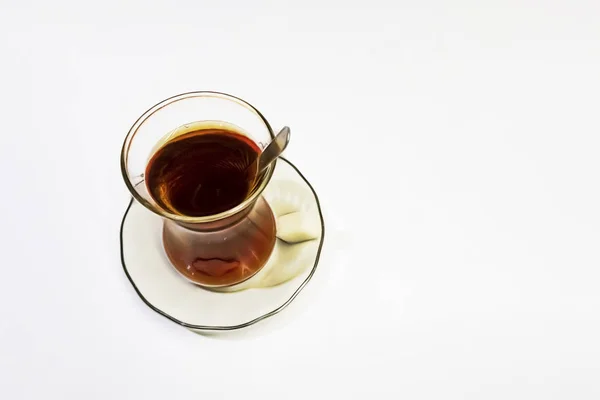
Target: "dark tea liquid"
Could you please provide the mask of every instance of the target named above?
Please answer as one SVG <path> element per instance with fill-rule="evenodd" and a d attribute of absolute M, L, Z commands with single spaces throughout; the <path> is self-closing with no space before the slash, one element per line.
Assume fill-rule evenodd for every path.
<path fill-rule="evenodd" d="M 146 169 L 146 182 L 149 192 L 158 205 L 169 212 L 185 216 L 196 217 L 214 215 L 231 209 L 243 202 L 250 194 L 256 180 L 256 162 L 260 149 L 251 139 L 233 131 L 220 128 L 208 128 L 185 133 L 168 141 L 154 153 Z M 215 287 L 232 285 L 248 279 L 264 266 L 272 251 L 276 240 L 275 220 L 268 203 L 260 197 L 253 206 L 225 219 L 207 223 L 191 224 L 177 223 L 171 220 L 165 220 L 163 232 L 163 242 L 166 253 L 171 262 L 180 273 L 195 283 Z"/>
<path fill-rule="evenodd" d="M 161 208 L 176 214 L 198 217 L 217 214 L 235 207 L 246 199 L 255 180 L 256 167 L 253 163 L 258 157 L 260 149 L 251 139 L 232 131 L 221 129 L 203 129 L 184 134 L 168 142 L 156 152 L 148 164 L 146 171 L 146 182 L 151 195 Z"/>

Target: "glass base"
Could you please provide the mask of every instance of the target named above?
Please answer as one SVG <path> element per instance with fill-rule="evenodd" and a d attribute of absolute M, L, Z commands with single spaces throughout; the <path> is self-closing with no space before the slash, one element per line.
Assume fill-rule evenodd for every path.
<path fill-rule="evenodd" d="M 275 217 L 266 200 L 262 196 L 252 205 L 250 210 L 233 223 L 219 229 L 199 230 L 191 229 L 170 220 L 164 219 L 163 242 L 165 251 L 172 264 L 182 276 L 194 283 L 204 287 L 214 288 L 225 287 L 243 282 L 255 275 L 268 262 L 276 242 L 276 224 Z"/>
<path fill-rule="evenodd" d="M 309 281 L 316 270 L 324 239 L 324 223 L 317 196 L 312 187 L 294 165 L 280 157 L 272 178 L 262 195 L 275 215 L 277 238 L 273 250 L 265 265 L 252 277 L 236 285 L 208 290 L 192 283 L 179 274 L 172 265 L 164 249 L 162 241 L 163 219 L 149 211 L 135 201 L 131 202 L 124 217 L 121 229 L 121 252 L 123 268 L 134 288 L 143 301 L 152 309 L 174 322 L 193 330 L 204 331 L 222 331 L 240 329 L 254 324 L 279 312 L 289 304 Z"/>

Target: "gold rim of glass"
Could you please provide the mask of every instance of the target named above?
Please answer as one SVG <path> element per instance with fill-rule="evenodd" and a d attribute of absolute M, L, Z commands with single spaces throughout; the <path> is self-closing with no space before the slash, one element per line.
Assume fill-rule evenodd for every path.
<path fill-rule="evenodd" d="M 146 120 L 165 107 L 174 103 L 187 99 L 197 97 L 213 97 L 228 100 L 236 103 L 255 113 L 262 121 L 267 129 L 272 140 L 274 137 L 274 133 L 270 125 L 264 116 L 254 106 L 242 99 L 232 95 L 221 92 L 211 91 L 195 91 L 180 94 L 170 97 L 154 105 L 140 116 L 131 127 L 124 141 L 121 153 L 121 170 L 123 178 L 128 189 L 134 198 L 145 207 L 156 214 L 175 221 L 189 223 L 203 223 L 216 221 L 233 215 L 243 210 L 256 200 L 261 194 L 269 182 L 273 174 L 277 161 L 276 159 L 268 168 L 261 178 L 259 183 L 245 200 L 236 206 L 226 211 L 214 215 L 198 217 L 194 217 L 176 214 L 167 211 L 159 207 L 140 196 L 133 183 L 127 169 L 128 155 L 133 139 Z"/>

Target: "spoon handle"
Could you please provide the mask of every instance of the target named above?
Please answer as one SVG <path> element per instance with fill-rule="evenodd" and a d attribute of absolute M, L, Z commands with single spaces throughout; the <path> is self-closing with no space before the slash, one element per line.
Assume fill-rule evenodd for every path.
<path fill-rule="evenodd" d="M 290 139 L 290 127 L 285 126 L 267 146 L 262 152 L 259 157 L 257 175 L 258 175 L 272 162 L 284 151 L 288 144 Z"/>

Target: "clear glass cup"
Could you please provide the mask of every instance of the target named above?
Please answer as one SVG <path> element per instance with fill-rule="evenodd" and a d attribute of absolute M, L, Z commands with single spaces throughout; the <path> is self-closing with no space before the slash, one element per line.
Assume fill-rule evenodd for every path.
<path fill-rule="evenodd" d="M 273 249 L 276 239 L 276 228 L 274 216 L 268 204 L 261 195 L 270 180 L 276 165 L 276 161 L 259 177 L 246 199 L 235 207 L 217 214 L 199 217 L 176 214 L 162 208 L 151 196 L 145 182 L 145 170 L 153 154 L 163 145 L 173 138 L 201 126 L 210 127 L 223 127 L 250 138 L 263 150 L 275 136 L 266 118 L 254 107 L 244 100 L 224 93 L 203 91 L 186 93 L 171 97 L 157 104 L 144 113 L 132 126 L 125 139 L 121 154 L 121 169 L 124 180 L 133 197 L 146 208 L 163 218 L 163 247 L 171 263 L 179 273 L 192 282 L 204 287 L 213 288 L 235 285 L 252 277 L 265 265 Z"/>

